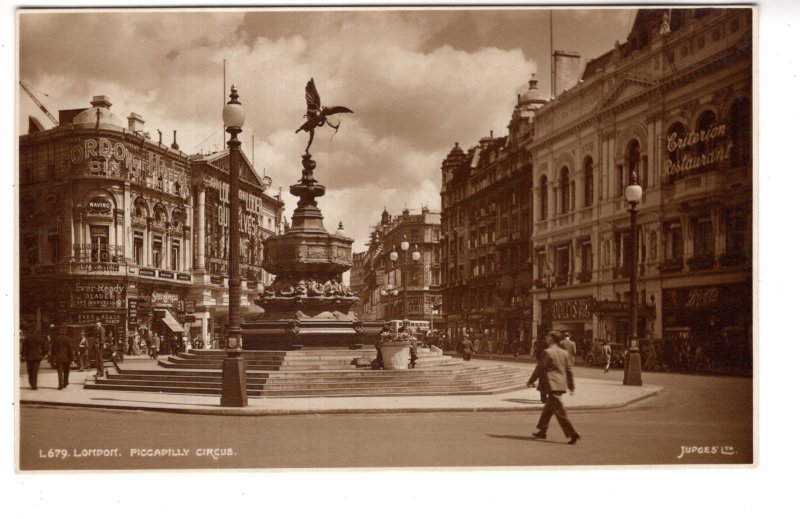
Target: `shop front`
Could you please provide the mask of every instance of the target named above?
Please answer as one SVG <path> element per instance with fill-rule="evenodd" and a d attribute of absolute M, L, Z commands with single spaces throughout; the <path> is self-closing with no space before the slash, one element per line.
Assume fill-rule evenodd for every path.
<path fill-rule="evenodd" d="M 594 301 L 592 296 L 551 300 L 550 319 L 553 329 L 563 332 L 569 332 L 572 340 L 577 345 L 579 350 L 590 344 L 594 336 L 592 325 L 593 321 Z"/>
<path fill-rule="evenodd" d="M 663 297 L 664 342 L 694 349 L 699 345 L 716 365 L 748 368 L 752 366 L 752 287 L 750 283 L 735 283 L 664 289 Z"/>
<path fill-rule="evenodd" d="M 596 301 L 593 310 L 597 316 L 599 333 L 595 336 L 611 343 L 617 343 L 627 346 L 630 336 L 630 313 L 631 309 L 629 301 Z M 652 330 L 656 315 L 655 306 L 639 304 L 637 310 L 637 335 L 640 339 L 646 337 Z"/>
<path fill-rule="evenodd" d="M 127 288 L 122 279 L 100 279 L 82 278 L 71 282 L 68 326 L 69 334 L 73 339 L 79 339 L 81 330 L 91 336 L 94 332 L 94 326 L 98 321 L 105 329 L 107 341 L 115 347 L 120 347 L 125 339 L 126 311 L 126 298 Z"/>

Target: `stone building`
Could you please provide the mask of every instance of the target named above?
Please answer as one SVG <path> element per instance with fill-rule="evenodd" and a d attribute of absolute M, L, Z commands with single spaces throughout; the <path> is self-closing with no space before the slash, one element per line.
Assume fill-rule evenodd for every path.
<path fill-rule="evenodd" d="M 624 191 L 635 171 L 645 193 L 639 209 L 639 335 L 664 339 L 664 343 L 704 344 L 718 363 L 749 364 L 752 342 L 752 13 L 749 9 L 640 9 L 627 40 L 601 56 L 587 62 L 578 82 L 549 100 L 539 92 L 534 78 L 512 113 L 508 137 L 483 139 L 465 152 L 456 144 L 442 163 L 443 284 L 445 317 L 450 334 L 458 336 L 466 331 L 511 341 L 518 326 L 531 337 L 543 335 L 545 326 L 570 331 L 580 344 L 597 337 L 624 344 L 629 330 L 630 217 Z"/>
<path fill-rule="evenodd" d="M 230 223 L 229 194 L 229 149 L 214 153 L 191 155 L 190 162 L 193 189 L 195 241 L 193 271 L 192 301 L 195 311 L 194 327 L 201 335 L 205 345 L 223 344 L 226 333 L 228 314 L 228 244 Z M 241 154 L 242 171 L 240 175 L 240 226 L 241 314 L 243 319 L 253 318 L 263 312 L 254 302 L 271 282 L 270 276 L 263 268 L 265 260 L 265 239 L 279 233 L 283 202 L 267 193 L 267 185 L 271 180 L 259 176 L 246 156 Z"/>
<path fill-rule="evenodd" d="M 406 209 L 399 215 L 393 217 L 384 209 L 380 223 L 373 228 L 367 250 L 353 255 L 353 267 L 351 271 L 351 288 L 360 299 L 355 311 L 361 319 L 400 320 L 403 315 L 403 288 L 407 289 L 407 316 L 409 320 L 426 321 L 435 329 L 443 329 L 440 267 L 440 214 L 423 207 L 418 214 Z M 401 243 L 405 238 L 410 245 L 406 261 L 406 285 L 403 281 Z M 393 249 L 400 255 L 397 261 L 392 262 L 389 255 Z M 415 262 L 411 257 L 414 250 L 420 251 L 420 260 Z"/>
<path fill-rule="evenodd" d="M 110 109 L 112 105 L 107 96 L 95 96 L 89 108 L 59 111 L 59 125 L 47 130 L 33 123 L 28 134 L 19 137 L 20 205 L 19 228 L 20 264 L 20 323 L 42 327 L 56 323 L 69 325 L 71 334 L 78 336 L 81 329 L 100 320 L 119 340 L 142 324 L 168 336 L 185 332 L 185 301 L 191 287 L 191 231 L 193 206 L 190 191 L 190 167 L 187 155 L 180 151 L 174 133 L 172 145 L 153 140 L 143 130 L 143 117 L 131 112 L 126 125 Z"/>
<path fill-rule="evenodd" d="M 82 329 L 100 320 L 117 339 L 125 339 L 142 325 L 170 338 L 213 335 L 221 308 L 226 306 L 226 232 L 228 216 L 226 202 L 227 151 L 209 156 L 189 156 L 181 151 L 174 131 L 171 145 L 164 142 L 160 130 L 156 141 L 145 131 L 143 117 L 132 112 L 124 124 L 110 109 L 112 104 L 107 96 L 94 96 L 91 107 L 59 111 L 59 125 L 47 130 L 32 120 L 28 134 L 19 137 L 20 206 L 19 227 L 20 273 L 20 325 L 45 328 L 50 324 L 68 324 L 71 334 L 77 337 Z M 245 292 L 249 305 L 267 280 L 263 268 L 263 239 L 276 232 L 282 215 L 282 201 L 266 194 L 265 187 L 245 158 L 242 225 L 247 239 L 243 244 Z"/>
<path fill-rule="evenodd" d="M 492 339 L 498 347 L 509 350 L 516 344 L 525 344 L 530 340 L 532 323 L 531 274 L 532 270 L 530 245 L 531 227 L 531 191 L 532 165 L 528 148 L 532 138 L 531 113 L 547 101 L 532 76 L 527 92 L 519 96 L 508 127 L 508 137 L 486 137 L 465 153 L 457 142 L 442 164 L 443 288 L 446 326 L 450 336 L 458 338 L 468 331 L 474 337 Z"/>
<path fill-rule="evenodd" d="M 537 109 L 532 117 L 534 138 L 528 145 L 533 164 L 534 319 L 539 324 L 551 322 L 555 328 L 570 330 L 580 343 L 596 337 L 625 344 L 629 334 L 630 217 L 624 191 L 635 173 L 645 195 L 638 207 L 639 277 L 639 335 L 704 344 L 718 362 L 749 363 L 752 334 L 752 11 L 748 9 L 640 9 L 626 42 L 588 62 L 578 84 Z M 548 306 L 547 277 L 554 281 Z"/>

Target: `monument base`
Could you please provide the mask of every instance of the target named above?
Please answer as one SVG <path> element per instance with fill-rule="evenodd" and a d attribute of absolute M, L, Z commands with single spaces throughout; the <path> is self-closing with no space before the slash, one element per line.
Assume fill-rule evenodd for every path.
<path fill-rule="evenodd" d="M 220 405 L 224 407 L 246 407 L 248 403 L 245 361 L 243 357 L 227 357 L 223 360 L 222 373 L 222 393 Z"/>

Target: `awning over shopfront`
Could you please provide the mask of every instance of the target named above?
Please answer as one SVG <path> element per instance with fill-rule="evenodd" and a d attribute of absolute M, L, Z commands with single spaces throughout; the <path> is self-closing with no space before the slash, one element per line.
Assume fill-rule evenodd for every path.
<path fill-rule="evenodd" d="M 169 311 L 167 311 L 162 319 L 165 324 L 169 327 L 171 331 L 178 333 L 183 333 L 184 329 L 182 325 L 175 319 Z"/>

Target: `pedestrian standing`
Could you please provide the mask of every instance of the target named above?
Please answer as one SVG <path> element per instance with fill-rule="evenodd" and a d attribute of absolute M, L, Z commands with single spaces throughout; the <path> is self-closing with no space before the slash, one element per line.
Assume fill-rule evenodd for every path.
<path fill-rule="evenodd" d="M 604 373 L 608 373 L 610 367 L 611 361 L 611 348 L 610 344 L 605 340 L 601 348 L 601 352 L 603 357 L 603 361 L 605 365 Z"/>
<path fill-rule="evenodd" d="M 37 381 L 38 379 L 38 373 L 41 361 L 47 353 L 46 346 L 46 338 L 40 334 L 39 331 L 34 329 L 32 332 L 27 334 L 23 342 L 21 352 L 21 358 L 25 361 L 27 370 L 30 389 L 34 390 L 38 389 Z"/>
<path fill-rule="evenodd" d="M 106 335 L 102 322 L 98 320 L 94 330 L 94 339 L 93 343 L 96 368 L 96 377 L 100 377 L 104 376 L 105 372 L 103 361 L 103 352 L 105 347 Z"/>
<path fill-rule="evenodd" d="M 73 347 L 70 339 L 62 329 L 58 335 L 53 339 L 52 344 L 50 358 L 51 362 L 55 365 L 58 375 L 58 390 L 66 388 L 69 384 L 69 379 L 70 365 L 73 360 Z"/>
<path fill-rule="evenodd" d="M 561 397 L 567 390 L 573 395 L 575 388 L 572 366 L 567 352 L 558 345 L 563 340 L 559 331 L 550 331 L 546 337 L 548 348 L 544 350 L 541 360 L 537 365 L 527 384 L 531 388 L 538 381 L 540 391 L 544 391 L 547 395 L 545 404 L 537 426 L 538 431 L 532 434 L 535 438 L 545 439 L 551 418 L 554 414 L 562 430 L 569 439 L 569 444 L 575 444 L 581 437 L 574 428 L 567 416 L 566 412 L 561 401 Z"/>
<path fill-rule="evenodd" d="M 85 369 L 90 367 L 89 361 L 88 350 L 88 340 L 85 331 L 81 331 L 81 337 L 78 344 L 78 350 L 77 354 L 78 360 L 77 362 L 79 371 L 83 372 Z"/>
<path fill-rule="evenodd" d="M 469 334 L 465 334 L 464 338 L 462 342 L 462 353 L 464 361 L 470 361 L 473 350 L 473 344 L 470 338 Z"/>
<path fill-rule="evenodd" d="M 574 366 L 574 360 L 577 353 L 577 348 L 576 343 L 572 341 L 569 332 L 564 332 L 564 338 L 559 345 L 569 354 L 569 359 L 572 366 Z"/>
<path fill-rule="evenodd" d="M 161 344 L 161 338 L 158 334 L 154 334 L 153 340 L 152 343 L 152 352 L 151 356 L 153 359 L 157 359 L 160 352 Z"/>

